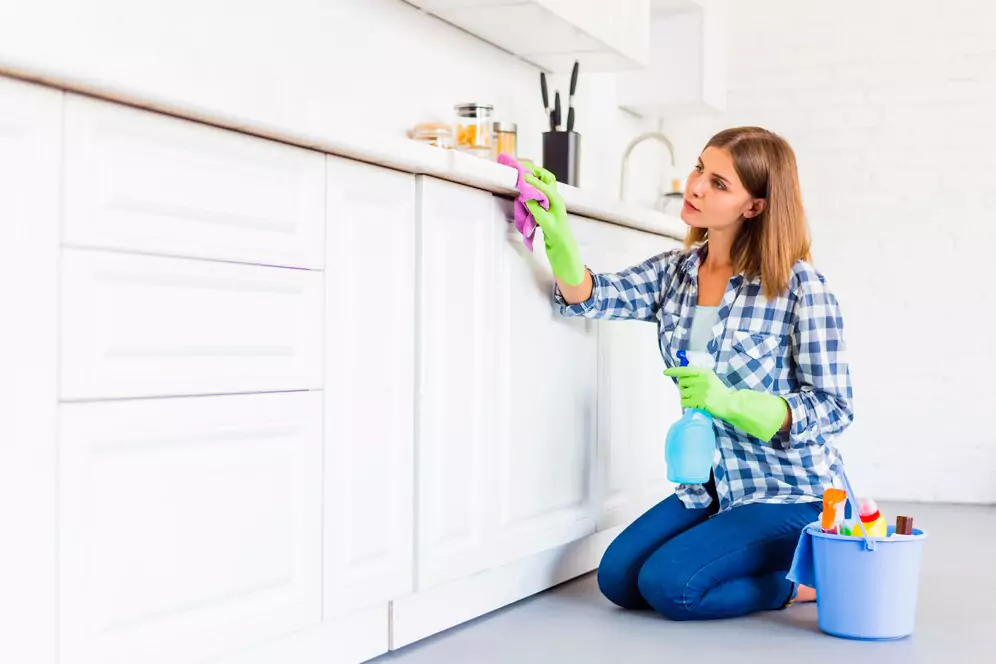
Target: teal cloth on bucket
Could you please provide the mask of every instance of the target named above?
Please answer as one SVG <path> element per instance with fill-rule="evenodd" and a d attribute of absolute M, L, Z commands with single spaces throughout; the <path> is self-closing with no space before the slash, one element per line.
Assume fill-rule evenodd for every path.
<path fill-rule="evenodd" d="M 803 529 L 799 538 L 791 566 L 786 578 L 791 581 L 815 589 L 815 566 L 813 546 L 813 538 L 810 525 Z"/>

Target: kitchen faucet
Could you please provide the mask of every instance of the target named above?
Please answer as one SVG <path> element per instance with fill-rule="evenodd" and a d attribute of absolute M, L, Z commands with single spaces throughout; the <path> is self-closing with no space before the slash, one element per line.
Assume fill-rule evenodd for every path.
<path fill-rule="evenodd" d="M 619 195 L 620 201 L 625 201 L 625 189 L 628 160 L 634 148 L 639 144 L 648 139 L 655 139 L 663 143 L 668 149 L 670 156 L 672 168 L 676 167 L 675 152 L 673 144 L 668 137 L 659 131 L 651 131 L 636 136 L 626 147 L 622 160 Z M 670 196 L 674 196 L 681 195 L 680 192 L 664 192 L 663 182 L 655 206 L 662 209 L 661 201 Z"/>

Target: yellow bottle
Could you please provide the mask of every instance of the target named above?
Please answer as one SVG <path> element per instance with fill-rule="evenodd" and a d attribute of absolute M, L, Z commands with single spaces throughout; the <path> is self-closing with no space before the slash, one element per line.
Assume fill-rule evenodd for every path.
<path fill-rule="evenodd" d="M 870 499 L 863 499 L 859 504 L 859 520 L 855 520 L 851 531 L 851 535 L 861 537 L 865 536 L 866 531 L 869 537 L 883 538 L 887 537 L 887 524 L 885 519 L 881 514 L 875 502 Z"/>

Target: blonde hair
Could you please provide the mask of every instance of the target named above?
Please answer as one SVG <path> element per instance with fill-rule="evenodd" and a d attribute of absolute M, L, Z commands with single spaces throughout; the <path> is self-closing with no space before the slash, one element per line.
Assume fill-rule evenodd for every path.
<path fill-rule="evenodd" d="M 800 191 L 795 153 L 784 139 L 770 131 L 756 127 L 738 127 L 725 130 L 712 137 L 706 147 L 722 148 L 730 153 L 736 173 L 751 196 L 767 200 L 765 208 L 758 216 L 745 220 L 732 248 L 731 257 L 734 269 L 750 278 L 760 277 L 764 295 L 771 300 L 786 291 L 794 264 L 799 260 L 810 261 L 810 239 Z M 707 229 L 691 228 L 685 240 L 685 247 L 689 248 L 707 239 Z"/>

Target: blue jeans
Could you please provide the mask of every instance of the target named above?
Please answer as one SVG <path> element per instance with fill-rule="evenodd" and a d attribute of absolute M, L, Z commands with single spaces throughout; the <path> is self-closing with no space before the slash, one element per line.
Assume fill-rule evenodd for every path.
<path fill-rule="evenodd" d="M 737 617 L 760 611 L 781 609 L 795 594 L 795 584 L 786 579 L 802 527 L 818 518 L 822 503 L 784 504 L 759 503 L 746 505 L 718 514 L 714 484 L 711 480 L 706 487 L 714 499 L 709 508 L 687 509 L 674 494 L 653 507 L 628 526 L 609 546 L 596 573 L 600 590 L 612 602 L 626 609 L 652 608 L 671 620 L 701 620 Z"/>

